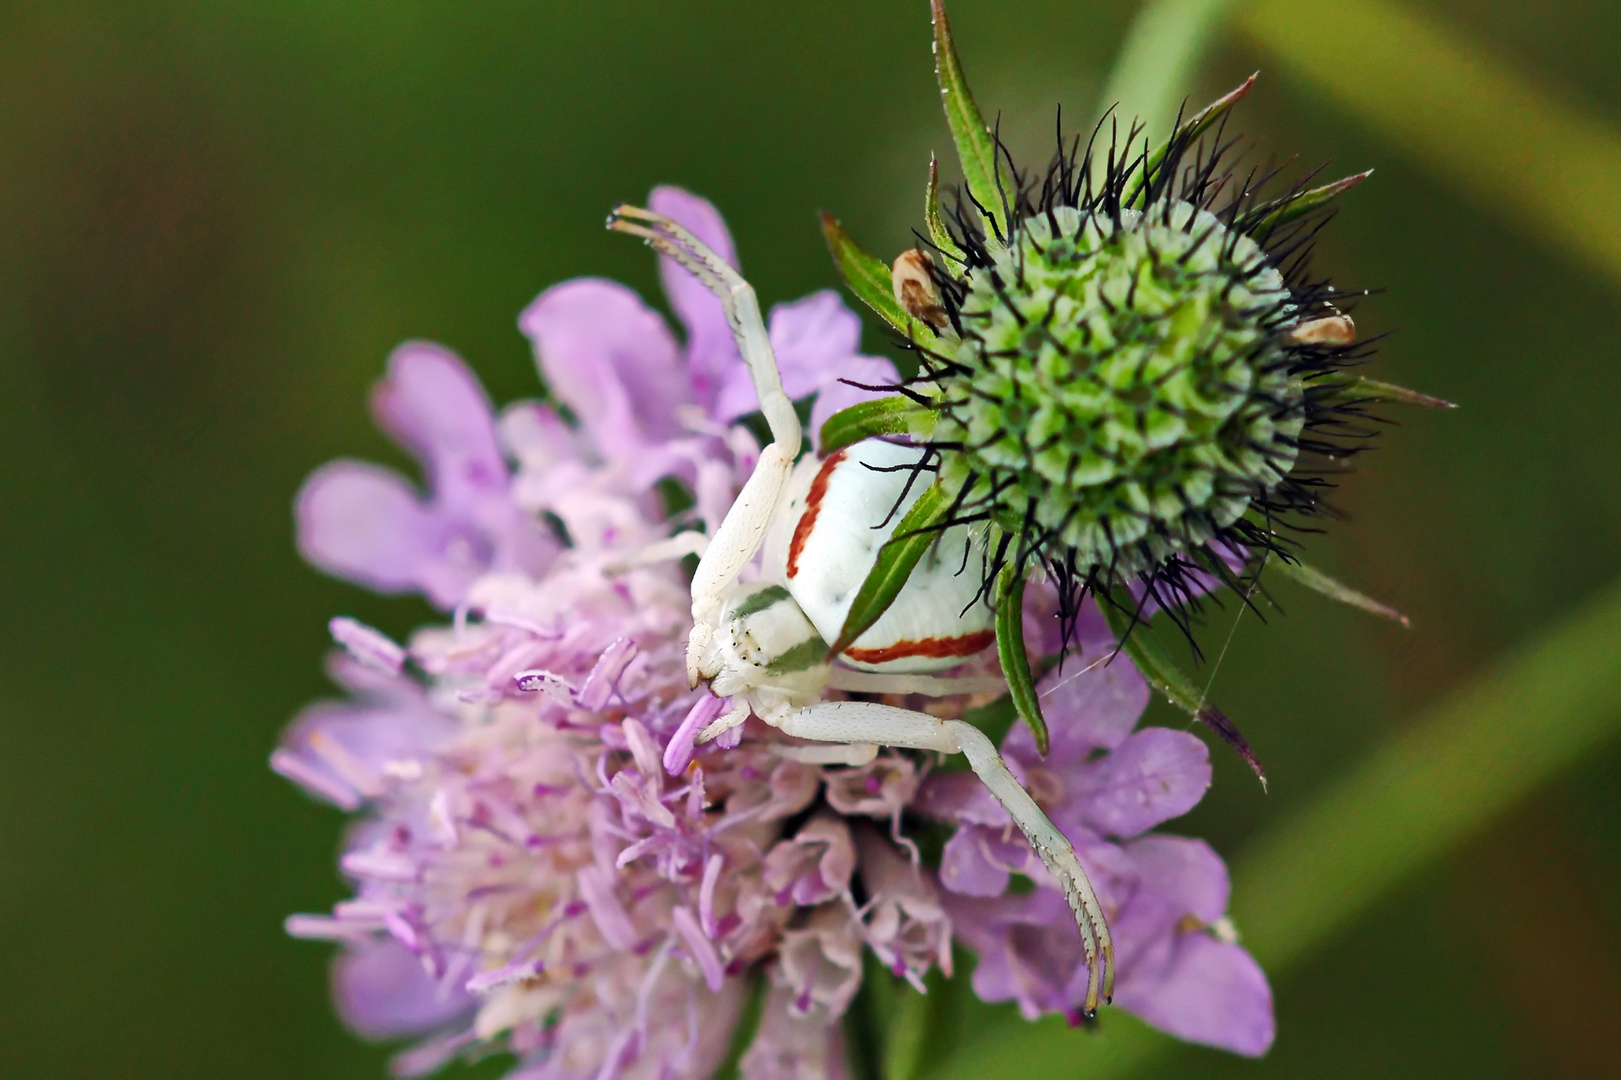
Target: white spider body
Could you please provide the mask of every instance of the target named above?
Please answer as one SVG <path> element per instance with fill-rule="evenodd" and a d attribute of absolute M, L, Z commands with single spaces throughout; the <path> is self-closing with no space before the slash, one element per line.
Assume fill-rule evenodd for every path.
<path fill-rule="evenodd" d="M 798 415 L 785 393 L 753 290 L 730 265 L 677 223 L 650 211 L 620 206 L 609 227 L 638 236 L 688 269 L 720 298 L 750 372 L 772 437 L 728 513 L 708 542 L 692 580 L 693 622 L 686 659 L 691 683 L 708 680 L 714 698 L 729 698 L 732 706 L 700 731 L 679 731 L 666 749 L 666 767 L 685 768 L 677 740 L 708 742 L 744 723 L 750 714 L 808 745 L 782 743 L 777 752 L 802 761 L 858 765 L 873 759 L 881 745 L 965 756 L 976 774 L 1006 809 L 1069 901 L 1089 960 L 1087 1010 L 1113 991 L 1113 950 L 1102 908 L 1071 845 L 1017 780 L 985 734 L 971 724 L 869 701 L 823 699 L 827 688 L 862 693 L 967 694 L 1002 688 L 1001 679 L 940 677 L 923 673 L 955 665 L 993 642 L 992 613 L 977 599 L 982 556 L 967 529 L 948 530 L 914 571 L 892 607 L 839 658 L 866 671 L 829 663 L 827 641 L 837 637 L 857 591 L 901 517 L 933 479 L 920 476 L 907 492 L 910 469 L 880 470 L 916 463 L 918 450 L 872 439 L 794 468 L 803 443 Z M 743 583 L 739 577 L 765 545 L 771 533 L 762 581 Z M 676 559 L 691 549 L 678 533 L 658 554 Z M 717 715 L 694 708 L 693 722 Z"/>
<path fill-rule="evenodd" d="M 784 587 L 765 582 L 734 586 L 723 605 L 721 625 L 701 663 L 701 670 L 715 672 L 710 683 L 715 696 L 758 694 L 755 711 L 763 717 L 776 714 L 783 707 L 801 707 L 818 700 L 830 677 L 826 643 Z"/>
<path fill-rule="evenodd" d="M 913 474 L 919 450 L 878 439 L 866 439 L 820 459 L 808 455 L 793 472 L 785 488 L 765 544 L 764 563 L 768 577 L 783 584 L 824 640 L 836 641 L 859 588 L 901 519 L 933 480 L 932 473 Z M 947 530 L 928 550 L 889 609 L 838 658 L 857 669 L 878 672 L 931 672 L 955 666 L 994 643 L 994 611 L 980 596 L 982 547 L 966 526 Z"/>

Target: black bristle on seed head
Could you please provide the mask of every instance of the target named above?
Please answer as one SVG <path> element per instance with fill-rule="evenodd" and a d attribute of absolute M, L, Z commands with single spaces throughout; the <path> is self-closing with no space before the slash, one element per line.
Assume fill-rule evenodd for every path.
<path fill-rule="evenodd" d="M 1134 624 L 1148 604 L 1166 612 L 1186 634 L 1211 581 L 1232 586 L 1248 604 L 1265 558 L 1296 559 L 1298 533 L 1316 531 L 1311 519 L 1336 516 L 1324 497 L 1346 460 L 1368 448 L 1380 420 L 1342 394 L 1370 345 L 1302 342 L 1291 335 L 1302 322 L 1338 314 L 1353 296 L 1310 274 L 1311 245 L 1335 211 L 1327 198 L 1299 214 L 1288 212 L 1310 188 L 1315 172 L 1280 190 L 1277 168 L 1240 170 L 1224 118 L 1201 139 L 1177 134 L 1158 156 L 1135 123 L 1126 130 L 1110 115 L 1083 141 L 1058 129 L 1056 153 L 1039 175 L 1020 170 L 997 137 L 999 206 L 985 206 L 961 189 L 943 217 L 954 252 L 935 246 L 930 268 L 947 327 L 931 346 L 909 343 L 919 357 L 918 375 L 899 390 L 937 410 L 937 438 L 926 445 L 952 498 L 950 514 L 935 527 L 990 524 L 998 534 L 986 545 L 981 596 L 992 604 L 1001 575 L 1040 564 L 1058 587 L 1063 637 L 1069 641 L 1084 597 L 1130 606 Z"/>

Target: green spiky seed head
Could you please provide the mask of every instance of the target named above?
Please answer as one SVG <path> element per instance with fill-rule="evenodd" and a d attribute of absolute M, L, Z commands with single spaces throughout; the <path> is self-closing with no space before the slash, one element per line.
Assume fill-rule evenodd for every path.
<path fill-rule="evenodd" d="M 936 443 L 961 446 L 941 459 L 941 478 L 949 491 L 966 491 L 965 503 L 995 505 L 998 524 L 1015 533 L 1035 528 L 1073 553 L 1077 563 L 1132 575 L 1215 539 L 1292 469 L 1306 415 L 1304 390 L 1277 328 L 1294 321 L 1291 290 L 1256 242 L 1188 201 L 1164 200 L 1141 212 L 1122 208 L 1112 215 L 1061 205 L 1022 220 L 1008 246 L 986 244 L 987 265 L 973 267 L 961 278 L 955 334 L 941 341 L 942 376 L 935 387 Z"/>
<path fill-rule="evenodd" d="M 963 179 L 954 210 L 941 206 L 937 163 L 930 161 L 921 248 L 901 253 L 887 269 L 825 213 L 823 232 L 845 281 L 917 353 L 917 371 L 886 398 L 863 402 L 831 416 L 819 432 L 822 453 L 872 437 L 910 441 L 920 449 L 911 480 L 935 473 L 862 583 L 838 639 L 852 642 L 894 602 L 933 537 L 972 524 L 983 538 L 980 598 L 995 607 L 997 649 L 1015 707 L 1043 749 L 1046 730 L 1022 633 L 1026 575 L 1043 574 L 1057 592 L 1060 639 L 1069 642 L 1088 596 L 1095 598 L 1123 647 L 1155 686 L 1259 765 L 1238 731 L 1170 661 L 1131 633 L 1151 603 L 1191 635 L 1188 616 L 1214 582 L 1254 591 L 1239 574 L 1277 564 L 1309 588 L 1382 615 L 1400 614 L 1299 563 L 1294 533 L 1330 510 L 1323 497 L 1345 460 L 1369 447 L 1377 428 L 1369 407 L 1386 401 L 1445 408 L 1447 402 L 1353 373 L 1368 353 L 1344 307 L 1352 296 L 1309 273 L 1310 246 L 1339 196 L 1368 177 L 1365 172 L 1312 188 L 1307 181 L 1266 196 L 1272 172 L 1234 169 L 1224 122 L 1255 78 L 1178 123 L 1156 148 L 1136 122 L 1123 128 L 1106 115 L 1083 150 L 1059 130 L 1056 152 L 1043 175 L 1019 169 L 970 94 L 941 0 L 933 0 L 936 72 Z"/>

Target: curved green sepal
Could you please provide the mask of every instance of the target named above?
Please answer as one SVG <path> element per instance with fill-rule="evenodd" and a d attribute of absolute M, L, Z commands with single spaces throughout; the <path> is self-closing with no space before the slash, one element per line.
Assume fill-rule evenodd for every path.
<path fill-rule="evenodd" d="M 950 500 L 941 486 L 936 483 L 929 487 L 899 522 L 892 537 L 880 550 L 875 564 L 861 585 L 837 639 L 827 654 L 829 661 L 843 652 L 881 617 L 893 602 L 928 549 L 938 539 L 938 532 L 933 527 L 949 512 Z"/>
<path fill-rule="evenodd" d="M 987 213 L 1000 213 L 1002 200 L 997 181 L 997 153 L 995 143 L 968 88 L 942 0 L 931 0 L 934 32 L 934 47 L 937 77 L 948 126 L 955 144 L 965 181 L 971 195 Z"/>
<path fill-rule="evenodd" d="M 931 342 L 935 335 L 930 327 L 906 313 L 895 299 L 890 268 L 880 260 L 863 249 L 843 228 L 839 220 L 824 212 L 821 216 L 822 229 L 835 263 L 851 291 L 896 330 L 915 341 Z"/>
<path fill-rule="evenodd" d="M 1149 182 L 1153 180 L 1173 145 L 1191 143 L 1218 121 L 1240 100 L 1248 94 L 1258 76 L 1252 74 L 1245 82 L 1182 123 L 1172 135 L 1147 155 L 1141 172 L 1139 186 L 1130 201 L 1131 208 L 1140 208 L 1147 199 Z M 1128 146 L 1124 151 L 1129 161 L 1132 151 Z"/>
<path fill-rule="evenodd" d="M 1146 627 L 1134 628 L 1131 612 L 1135 610 L 1135 599 L 1128 596 L 1117 600 L 1100 596 L 1098 605 L 1123 651 L 1149 683 L 1175 706 L 1185 711 L 1196 721 L 1208 727 L 1244 758 L 1265 787 L 1266 775 L 1253 750 L 1236 726 L 1219 708 L 1204 700 L 1204 696 L 1174 662 L 1159 641 L 1144 631 Z"/>
<path fill-rule="evenodd" d="M 1278 572 L 1301 585 L 1330 599 L 1396 622 L 1406 628 L 1410 628 L 1410 619 L 1401 612 L 1345 585 L 1332 577 L 1300 561 L 1279 558 L 1268 564 L 1276 567 Z"/>
<path fill-rule="evenodd" d="M 898 395 L 860 402 L 837 412 L 826 421 L 819 432 L 818 451 L 823 456 L 867 438 L 885 435 L 926 435 L 931 427 L 936 414 L 903 396 Z"/>
<path fill-rule="evenodd" d="M 1386 402 L 1430 408 L 1457 408 L 1454 403 L 1389 383 L 1362 377 L 1328 395 L 1328 400 L 1340 402 Z"/>
<path fill-rule="evenodd" d="M 931 240 L 943 255 L 961 262 L 964 258 L 963 252 L 952 239 L 940 216 L 938 194 L 938 161 L 931 153 L 926 191 L 925 221 Z"/>
<path fill-rule="evenodd" d="M 1360 184 L 1374 173 L 1371 169 L 1322 186 L 1283 197 L 1250 215 L 1253 225 L 1246 225 L 1245 232 L 1263 234 L 1306 215 L 1330 202 L 1346 191 Z"/>
<path fill-rule="evenodd" d="M 1025 645 L 1022 619 L 1025 576 L 1010 569 L 1003 576 L 996 608 L 995 629 L 998 655 L 1013 703 L 1019 715 L 1031 729 L 1038 754 L 1044 758 L 1048 754 L 1049 738 Z"/>

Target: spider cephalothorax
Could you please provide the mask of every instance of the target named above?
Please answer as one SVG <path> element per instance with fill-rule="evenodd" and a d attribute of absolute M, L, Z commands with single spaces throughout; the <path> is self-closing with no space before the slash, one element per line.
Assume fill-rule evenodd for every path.
<path fill-rule="evenodd" d="M 1322 499 L 1335 471 L 1376 434 L 1366 407 L 1377 401 L 1446 404 L 1350 373 L 1369 352 L 1342 306 L 1347 295 L 1309 274 L 1310 245 L 1340 196 L 1368 173 L 1313 188 L 1310 179 L 1277 191 L 1273 173 L 1237 171 L 1225 118 L 1254 80 L 1175 126 L 1159 145 L 1106 119 L 1084 147 L 1059 135 L 1057 152 L 1043 174 L 1024 173 L 985 123 L 969 94 L 943 8 L 934 0 L 937 73 L 965 179 L 955 209 L 943 218 L 931 162 L 922 249 L 905 252 L 889 268 L 860 249 L 832 217 L 822 219 L 833 254 L 852 289 L 885 318 L 919 359 L 916 374 L 890 397 L 833 416 L 821 434 L 823 453 L 871 437 L 901 438 L 914 447 L 913 479 L 929 490 L 913 504 L 861 590 L 834 647 L 846 646 L 885 612 L 933 535 L 970 525 L 982 536 L 979 600 L 996 609 L 999 652 L 1020 711 L 1042 740 L 1040 710 L 1027 675 L 1016 615 L 1027 574 L 1044 573 L 1058 585 L 1065 638 L 1085 596 L 1096 595 L 1135 660 L 1176 701 L 1244 747 L 1226 720 L 1130 630 L 1150 607 L 1165 611 L 1188 633 L 1188 613 L 1213 583 L 1240 587 L 1247 602 L 1262 568 L 1271 565 L 1345 601 L 1395 614 L 1300 564 L 1293 535 L 1330 510 Z"/>

